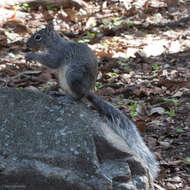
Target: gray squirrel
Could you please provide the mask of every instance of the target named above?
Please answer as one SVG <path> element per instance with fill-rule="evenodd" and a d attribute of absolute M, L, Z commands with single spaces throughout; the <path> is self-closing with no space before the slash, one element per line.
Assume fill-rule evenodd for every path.
<path fill-rule="evenodd" d="M 37 61 L 46 66 L 57 70 L 58 74 L 58 79 L 60 87 L 70 96 L 75 99 L 79 100 L 85 96 L 94 106 L 98 111 L 101 114 L 107 119 L 110 126 L 116 133 L 124 139 L 132 151 L 140 157 L 144 161 L 148 168 L 153 178 L 156 178 L 159 170 L 158 164 L 154 156 L 145 144 L 140 135 L 135 125 L 126 115 L 116 108 L 92 92 L 95 86 L 97 75 L 97 62 L 96 57 L 92 51 L 88 46 L 84 44 L 71 41 L 66 41 L 55 31 L 52 23 L 49 23 L 45 28 L 38 31 L 29 38 L 27 42 L 27 47 L 31 48 L 34 52 L 39 50 L 46 53 L 28 53 L 25 57 L 26 61 Z"/>

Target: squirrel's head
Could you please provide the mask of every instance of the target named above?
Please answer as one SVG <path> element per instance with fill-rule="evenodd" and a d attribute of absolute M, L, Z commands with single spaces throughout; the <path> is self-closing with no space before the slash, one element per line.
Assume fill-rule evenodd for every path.
<path fill-rule="evenodd" d="M 47 49 L 52 47 L 50 46 L 57 42 L 55 41 L 57 40 L 59 35 L 54 29 L 53 23 L 50 23 L 46 26 L 47 27 L 38 31 L 29 38 L 26 44 L 27 46 L 28 47 L 32 49 L 34 51 L 42 50 Z"/>

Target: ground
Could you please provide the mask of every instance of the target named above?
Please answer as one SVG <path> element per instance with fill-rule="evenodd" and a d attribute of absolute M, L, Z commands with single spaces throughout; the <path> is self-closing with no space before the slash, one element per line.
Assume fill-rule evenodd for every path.
<path fill-rule="evenodd" d="M 25 44 L 26 39 L 38 29 L 43 28 L 49 19 L 54 18 L 55 27 L 64 38 L 73 40 L 88 44 L 97 56 L 99 67 L 99 71 L 96 88 L 96 93 L 117 107 L 133 119 L 148 145 L 155 155 L 160 163 L 161 172 L 155 182 L 155 188 L 171 190 L 176 189 L 181 189 L 186 190 L 190 189 L 190 72 L 190 33 L 189 29 L 190 25 L 190 4 L 186 1 L 161 1 L 157 0 L 141 1 L 136 0 L 123 4 L 118 1 L 99 1 L 87 2 L 88 7 L 80 10 L 75 10 L 74 8 L 60 9 L 60 7 L 47 6 L 46 9 L 39 6 L 35 7 L 27 5 L 1 6 L 0 17 L 0 86 L 6 86 L 18 88 L 28 88 L 51 94 L 53 87 L 57 82 L 53 72 L 37 63 L 26 63 L 24 59 L 25 54 L 29 52 Z"/>

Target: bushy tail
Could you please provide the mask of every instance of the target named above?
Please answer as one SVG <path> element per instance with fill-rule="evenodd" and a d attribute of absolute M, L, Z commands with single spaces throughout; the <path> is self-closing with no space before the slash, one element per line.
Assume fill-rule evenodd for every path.
<path fill-rule="evenodd" d="M 109 103 L 105 101 L 101 98 L 94 94 L 90 92 L 86 95 L 86 96 L 89 101 L 94 105 L 97 110 L 111 121 L 110 127 L 120 136 L 124 139 L 133 152 L 134 152 L 142 158 L 148 167 L 154 179 L 157 175 L 159 170 L 158 164 L 154 156 L 144 142 L 136 128 L 135 124 L 125 115 L 119 110 L 113 106 Z"/>

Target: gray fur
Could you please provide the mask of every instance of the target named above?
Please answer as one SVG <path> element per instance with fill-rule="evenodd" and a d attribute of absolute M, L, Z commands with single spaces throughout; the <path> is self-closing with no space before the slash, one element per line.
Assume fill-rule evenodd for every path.
<path fill-rule="evenodd" d="M 96 109 L 106 117 L 111 128 L 119 135 L 124 139 L 133 152 L 137 154 L 145 162 L 149 169 L 153 177 L 156 177 L 159 169 L 158 164 L 154 156 L 145 144 L 137 130 L 135 124 L 126 116 L 119 110 L 114 107 L 109 103 L 105 101 L 101 98 L 92 93 L 91 91 L 95 86 L 97 75 L 97 64 L 95 56 L 89 47 L 84 44 L 68 41 L 66 41 L 60 37 L 58 33 L 54 30 L 52 25 L 48 25 L 46 28 L 41 30 L 37 32 L 28 40 L 27 45 L 34 50 L 46 51 L 48 53 L 30 53 L 26 55 L 26 60 L 29 61 L 34 60 L 39 62 L 42 64 L 54 69 L 58 69 L 59 72 L 64 72 L 62 76 L 60 73 L 59 81 L 63 88 L 68 88 L 64 89 L 68 94 L 76 99 L 81 99 L 84 95 L 96 108 Z"/>
<path fill-rule="evenodd" d="M 107 118 L 109 122 L 109 126 L 119 135 L 123 138 L 134 153 L 141 157 L 141 158 L 145 163 L 148 167 L 152 176 L 153 176 L 155 179 L 159 171 L 159 166 L 154 156 L 145 144 L 138 131 L 134 123 L 125 115 L 119 110 L 117 109 L 109 103 L 104 101 L 103 99 L 90 92 L 87 95 L 87 99 L 94 105 L 99 112 Z"/>

